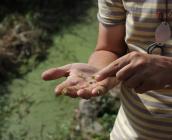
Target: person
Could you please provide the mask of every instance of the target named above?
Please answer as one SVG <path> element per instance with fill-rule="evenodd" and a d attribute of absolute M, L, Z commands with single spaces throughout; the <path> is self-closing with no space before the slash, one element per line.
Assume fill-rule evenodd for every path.
<path fill-rule="evenodd" d="M 120 83 L 121 87 L 120 100 L 121 98 L 121 106 L 112 131 L 110 135 L 111 140 L 172 140 L 172 73 L 172 45 L 171 36 L 172 18 L 171 13 L 172 5 L 172 1 L 168 0 L 98 0 L 98 8 L 99 30 L 97 44 L 95 50 L 89 58 L 88 64 L 80 63 L 75 63 L 56 68 L 52 68 L 44 72 L 42 76 L 44 80 L 51 80 L 66 76 L 67 76 L 66 80 L 55 88 L 55 92 L 59 95 L 64 94 L 68 96 L 88 99 L 92 97 L 104 95 L 109 90 Z"/>

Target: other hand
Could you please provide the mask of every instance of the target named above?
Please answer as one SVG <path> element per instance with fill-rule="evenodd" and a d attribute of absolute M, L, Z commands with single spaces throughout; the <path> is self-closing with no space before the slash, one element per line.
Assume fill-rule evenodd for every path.
<path fill-rule="evenodd" d="M 98 72 L 96 77 L 97 81 L 100 81 L 106 78 L 111 76 L 115 76 L 118 80 L 123 82 L 126 86 L 130 88 L 134 88 L 136 92 L 138 92 L 142 93 L 149 90 L 156 90 L 165 88 L 170 87 L 168 88 L 172 87 L 172 58 L 157 55 L 153 55 L 145 54 L 137 52 L 132 52 L 116 60 L 100 71 Z"/>

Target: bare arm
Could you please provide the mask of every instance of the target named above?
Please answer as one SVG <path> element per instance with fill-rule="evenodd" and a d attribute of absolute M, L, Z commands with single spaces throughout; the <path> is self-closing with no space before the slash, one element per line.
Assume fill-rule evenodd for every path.
<path fill-rule="evenodd" d="M 99 69 L 100 69 L 106 66 L 110 63 L 115 60 L 120 56 L 124 55 L 126 52 L 127 48 L 124 40 L 125 36 L 125 26 L 124 24 L 113 26 L 109 26 L 102 25 L 100 22 L 99 27 L 99 32 L 98 36 L 97 45 L 95 50 L 90 57 L 88 63 L 93 66 Z"/>
<path fill-rule="evenodd" d="M 108 78 L 99 82 L 96 82 L 92 77 L 98 70 L 99 69 L 103 68 L 113 61 L 115 60 L 126 52 L 126 47 L 124 39 L 125 35 L 125 27 L 124 25 L 120 25 L 112 27 L 107 27 L 101 24 L 99 26 L 99 32 L 97 44 L 96 48 L 93 54 L 90 56 L 88 64 L 80 63 L 75 63 L 66 65 L 61 67 L 49 69 L 42 74 L 43 79 L 46 80 L 52 80 L 57 79 L 61 77 L 67 76 L 67 79 L 56 87 L 55 90 L 56 94 L 59 95 L 64 94 L 68 96 L 75 97 L 81 97 L 87 99 L 94 96 L 98 96 L 102 95 L 106 93 L 108 89 L 110 89 L 116 85 L 116 78 L 112 77 L 113 78 Z"/>

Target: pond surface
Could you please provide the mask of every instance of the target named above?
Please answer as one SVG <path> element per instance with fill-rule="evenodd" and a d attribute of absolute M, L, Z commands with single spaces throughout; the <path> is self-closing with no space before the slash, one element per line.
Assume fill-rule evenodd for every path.
<path fill-rule="evenodd" d="M 73 120 L 75 107 L 77 109 L 79 99 L 72 99 L 64 96 L 56 97 L 54 95 L 54 87 L 60 82 L 65 79 L 48 82 L 43 81 L 40 76 L 42 72 L 46 69 L 63 65 L 69 63 L 76 62 L 87 62 L 87 59 L 90 54 L 95 46 L 96 42 L 97 34 L 97 28 L 96 9 L 90 11 L 90 15 L 87 17 L 85 22 L 76 24 L 76 25 L 67 29 L 61 34 L 56 34 L 54 37 L 54 45 L 49 50 L 49 54 L 46 60 L 21 79 L 15 79 L 8 87 L 10 94 L 7 102 L 6 100 L 6 110 L 7 114 L 3 121 L 1 120 L 2 137 L 2 140 L 67 140 L 70 133 L 71 124 Z"/>

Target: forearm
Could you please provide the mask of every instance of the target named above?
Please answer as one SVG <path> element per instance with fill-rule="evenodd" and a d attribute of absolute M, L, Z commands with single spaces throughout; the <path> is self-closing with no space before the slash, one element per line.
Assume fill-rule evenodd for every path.
<path fill-rule="evenodd" d="M 88 63 L 93 66 L 99 69 L 103 68 L 103 67 L 107 66 L 107 65 L 126 53 L 127 48 L 126 44 L 124 40 L 125 36 L 125 26 L 121 24 L 122 25 L 118 25 L 110 27 L 104 25 L 100 23 L 99 26 L 99 32 L 98 36 L 97 45 L 94 52 L 93 53 L 90 57 Z"/>
<path fill-rule="evenodd" d="M 103 68 L 118 58 L 118 54 L 117 56 L 115 53 L 108 51 L 103 50 L 99 50 L 94 52 L 93 53 L 90 57 L 88 61 L 88 65 L 89 64 L 99 69 L 102 69 Z"/>

